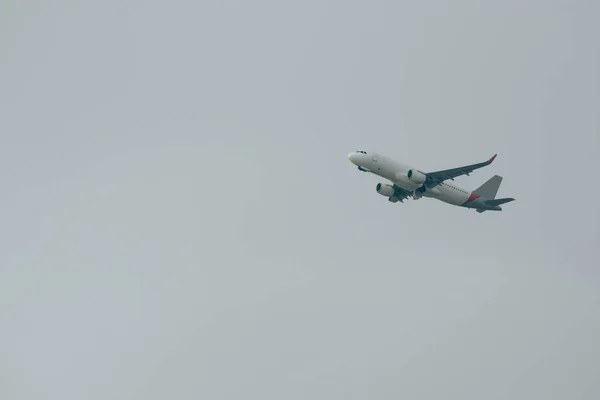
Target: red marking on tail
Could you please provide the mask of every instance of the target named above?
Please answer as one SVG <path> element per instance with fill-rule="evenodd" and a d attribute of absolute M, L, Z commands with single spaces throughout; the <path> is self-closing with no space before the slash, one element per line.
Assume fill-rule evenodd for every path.
<path fill-rule="evenodd" d="M 481 196 L 473 192 L 472 191 L 469 197 L 463 204 L 467 204 L 475 200 Z"/>

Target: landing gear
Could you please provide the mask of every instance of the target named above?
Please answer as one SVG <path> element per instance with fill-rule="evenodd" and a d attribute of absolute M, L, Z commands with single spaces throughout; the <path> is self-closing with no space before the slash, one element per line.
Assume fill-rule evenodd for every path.
<path fill-rule="evenodd" d="M 417 200 L 423 197 L 423 193 L 426 191 L 426 187 L 424 185 L 420 187 L 413 191 L 413 199 L 416 200 Z"/>

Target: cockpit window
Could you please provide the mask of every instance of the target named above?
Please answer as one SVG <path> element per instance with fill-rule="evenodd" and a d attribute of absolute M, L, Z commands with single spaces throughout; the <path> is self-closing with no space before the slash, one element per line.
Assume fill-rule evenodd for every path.
<path fill-rule="evenodd" d="M 363 154 L 367 154 L 367 152 L 360 150 L 358 150 L 355 152 Z"/>

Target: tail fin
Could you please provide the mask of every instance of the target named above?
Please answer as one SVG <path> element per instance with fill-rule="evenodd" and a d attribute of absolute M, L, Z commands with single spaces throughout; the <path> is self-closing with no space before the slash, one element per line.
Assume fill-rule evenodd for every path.
<path fill-rule="evenodd" d="M 501 176 L 495 175 L 482 185 L 478 188 L 474 190 L 474 194 L 475 193 L 488 200 L 492 200 L 496 198 L 495 197 L 499 188 L 503 178 Z"/>
<path fill-rule="evenodd" d="M 485 203 L 492 206 L 497 206 L 516 200 L 513 198 L 500 198 L 502 199 L 498 199 L 486 200 Z"/>

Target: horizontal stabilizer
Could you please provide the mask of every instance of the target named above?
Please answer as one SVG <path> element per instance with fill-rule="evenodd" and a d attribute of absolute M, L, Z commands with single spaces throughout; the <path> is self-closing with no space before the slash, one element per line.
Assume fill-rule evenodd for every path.
<path fill-rule="evenodd" d="M 493 206 L 497 206 L 516 200 L 513 198 L 500 198 L 502 199 L 497 199 L 487 200 L 484 202 L 488 205 Z"/>

